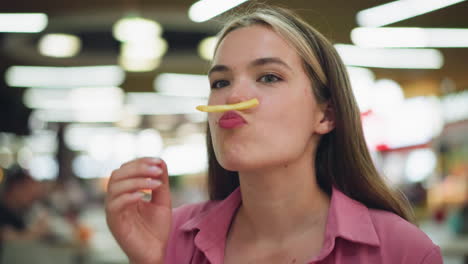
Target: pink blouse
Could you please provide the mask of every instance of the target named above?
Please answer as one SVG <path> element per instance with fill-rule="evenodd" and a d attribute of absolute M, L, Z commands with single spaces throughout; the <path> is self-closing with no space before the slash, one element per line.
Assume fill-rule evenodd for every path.
<path fill-rule="evenodd" d="M 358 202 L 346 196 L 337 189 L 333 189 L 328 215 L 324 244 L 319 254 L 311 259 L 308 263 L 325 264 L 337 263 L 408 264 L 439 264 L 443 263 L 440 249 L 417 227 L 394 214 L 386 211 L 370 209 Z M 237 189 L 223 201 L 210 201 L 202 203 L 182 206 L 173 211 L 173 224 L 164 264 L 223 264 L 227 233 L 233 218 L 241 202 L 241 191 Z"/>

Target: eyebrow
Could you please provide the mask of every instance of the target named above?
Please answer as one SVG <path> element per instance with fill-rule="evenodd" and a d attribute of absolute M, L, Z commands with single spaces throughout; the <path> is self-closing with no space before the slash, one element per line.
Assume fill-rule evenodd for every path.
<path fill-rule="evenodd" d="M 286 63 L 284 61 L 277 57 L 265 57 L 267 58 L 263 58 L 255 59 L 255 60 L 251 62 L 249 66 L 252 67 L 263 66 L 269 64 L 277 64 L 282 66 L 292 71 L 291 67 Z M 214 65 L 208 72 L 208 76 L 215 72 L 226 72 L 230 70 L 229 66 L 223 65 Z"/>
<path fill-rule="evenodd" d="M 208 72 L 208 75 L 209 77 L 212 73 L 217 72 L 226 72 L 230 70 L 230 68 L 228 66 L 224 65 L 216 65 L 212 67 Z"/>
<path fill-rule="evenodd" d="M 253 66 L 261 66 L 269 64 L 277 64 L 287 68 L 287 69 L 292 70 L 290 66 L 278 57 L 268 57 L 266 58 L 260 58 L 255 60 L 250 64 Z"/>

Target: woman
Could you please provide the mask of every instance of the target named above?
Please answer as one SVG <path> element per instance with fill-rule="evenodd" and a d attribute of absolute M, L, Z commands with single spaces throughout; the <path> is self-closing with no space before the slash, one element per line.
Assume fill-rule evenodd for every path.
<path fill-rule="evenodd" d="M 184 206 L 172 211 L 166 165 L 162 160 L 147 158 L 131 161 L 112 173 L 106 206 L 108 224 L 116 239 L 133 264 L 158 263 L 397 263 L 443 263 L 439 248 L 423 233 L 410 223 L 410 210 L 404 199 L 386 186 L 374 167 L 364 141 L 359 114 L 343 64 L 331 44 L 320 34 L 287 9 L 261 7 L 231 21 L 221 32 L 209 76 L 211 87 L 209 105 L 234 104 L 256 98 L 261 102 L 258 106 L 244 110 L 208 114 L 209 185 L 210 201 L 204 203 Z M 153 189 L 151 202 L 143 202 L 137 191 L 144 188 Z M 224 121 L 231 118 L 238 120 L 227 126 Z"/>

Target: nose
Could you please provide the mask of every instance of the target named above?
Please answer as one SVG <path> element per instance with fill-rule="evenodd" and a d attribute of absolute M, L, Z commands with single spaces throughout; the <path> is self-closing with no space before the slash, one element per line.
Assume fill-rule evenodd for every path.
<path fill-rule="evenodd" d="M 227 98 L 226 104 L 234 104 L 249 100 L 254 98 L 255 96 L 253 90 L 253 88 L 249 85 L 247 81 L 238 81 L 237 83 L 233 84 L 230 90 L 231 90 Z"/>

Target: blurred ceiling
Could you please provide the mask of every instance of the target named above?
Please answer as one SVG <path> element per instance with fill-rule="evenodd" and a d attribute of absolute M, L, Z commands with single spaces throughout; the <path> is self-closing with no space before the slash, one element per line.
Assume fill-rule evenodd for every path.
<path fill-rule="evenodd" d="M 196 1 L 190 0 L 139 0 L 105 1 L 83 0 L 79 1 L 31 0 L 17 0 L 15 1 L 4 1 L 0 6 L 0 12 L 43 12 L 49 14 L 49 24 L 45 31 L 38 34 L 11 34 L 3 37 L 3 50 L 2 57 L 8 54 L 9 60 L 15 63 L 27 65 L 76 65 L 115 64 L 119 49 L 117 41 L 113 39 L 111 32 L 113 23 L 130 11 L 137 11 L 145 17 L 154 19 L 163 25 L 164 31 L 163 37 L 169 42 L 169 50 L 165 57 L 161 66 L 154 72 L 133 74 L 129 74 L 124 89 L 128 91 L 151 90 L 153 77 L 159 72 L 205 73 L 208 63 L 198 57 L 196 50 L 199 41 L 205 37 L 216 33 L 221 23 L 214 21 L 196 24 L 187 18 L 187 9 Z M 382 0 L 350 0 L 346 1 L 334 0 L 320 1 L 294 0 L 284 1 L 272 0 L 263 2 L 281 5 L 296 10 L 310 23 L 336 43 L 351 43 L 350 31 L 357 26 L 355 16 L 358 11 L 392 1 Z M 440 83 L 443 78 L 450 78 L 458 89 L 468 89 L 468 76 L 466 66 L 468 59 L 468 48 L 446 48 L 441 50 L 445 59 L 444 68 L 437 70 L 414 70 L 372 69 L 379 78 L 393 78 L 409 89 L 419 83 Z M 415 27 L 468 28 L 468 2 L 466 1 L 430 13 L 396 23 L 388 26 Z M 41 56 L 37 51 L 36 43 L 42 33 L 71 33 L 79 35 L 82 39 L 83 45 L 82 51 L 77 57 L 66 59 L 57 59 Z"/>
<path fill-rule="evenodd" d="M 152 91 L 154 77 L 161 72 L 195 73 L 204 75 L 209 64 L 197 56 L 197 46 L 200 40 L 207 36 L 214 35 L 220 27 L 221 21 L 217 19 L 202 23 L 196 23 L 189 20 L 186 13 L 195 0 L 112 0 L 97 1 L 93 0 L 69 1 L 43 0 L 17 0 L 13 1 L 1 1 L 0 12 L 45 12 L 49 17 L 49 24 L 45 31 L 35 34 L 0 34 L 1 47 L 0 60 L 0 73 L 4 75 L 4 70 L 10 65 L 39 65 L 60 66 L 116 64 L 120 45 L 112 36 L 112 24 L 131 11 L 137 11 L 144 17 L 154 19 L 164 27 L 163 37 L 168 41 L 169 48 L 160 67 L 155 71 L 143 73 L 128 73 L 122 88 L 126 91 Z M 358 11 L 392 1 L 384 0 L 329 0 L 325 1 L 295 0 L 284 1 L 274 0 L 263 0 L 264 3 L 281 5 L 295 10 L 333 42 L 338 43 L 351 43 L 350 31 L 357 26 L 355 16 Z M 468 48 L 445 48 L 439 50 L 443 53 L 445 61 L 442 69 L 434 70 L 384 69 L 372 68 L 377 78 L 392 78 L 401 84 L 407 96 L 413 96 L 427 94 L 440 94 L 441 83 L 451 83 L 452 90 L 468 90 Z M 387 26 L 449 28 L 468 28 L 468 0 L 460 3 L 426 14 L 396 23 Z M 41 56 L 37 50 L 37 42 L 41 35 L 46 33 L 69 33 L 79 35 L 82 40 L 82 49 L 79 55 L 73 58 L 61 59 Z"/>

